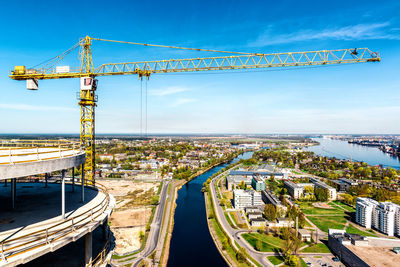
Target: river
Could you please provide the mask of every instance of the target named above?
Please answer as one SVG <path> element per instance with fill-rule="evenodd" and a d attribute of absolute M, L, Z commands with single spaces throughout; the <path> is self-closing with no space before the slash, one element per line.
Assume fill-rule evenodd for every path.
<path fill-rule="evenodd" d="M 400 161 L 398 157 L 392 156 L 381 151 L 376 147 L 371 147 L 363 146 L 355 144 L 350 144 L 346 141 L 336 140 L 332 139 L 316 138 L 312 139 L 320 143 L 320 145 L 306 148 L 304 150 L 313 152 L 319 155 L 338 158 L 339 159 L 344 159 L 356 161 L 362 161 L 367 163 L 371 165 L 382 165 L 385 167 L 391 167 L 396 169 L 400 169 Z"/>
<path fill-rule="evenodd" d="M 168 267 L 205 266 L 228 266 L 217 249 L 209 232 L 206 217 L 204 197 L 201 191 L 204 182 L 215 173 L 232 163 L 234 163 L 241 159 L 247 159 L 251 157 L 253 152 L 246 152 L 228 163 L 222 164 L 213 168 L 184 185 L 178 192 L 177 205 L 174 217 L 174 226 L 172 234 L 168 263 Z"/>

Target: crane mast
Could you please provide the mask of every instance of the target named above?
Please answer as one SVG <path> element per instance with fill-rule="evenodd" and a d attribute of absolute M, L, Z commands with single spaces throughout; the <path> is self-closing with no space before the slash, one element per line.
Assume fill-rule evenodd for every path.
<path fill-rule="evenodd" d="M 14 70 L 10 72 L 9 77 L 15 80 L 26 80 L 28 89 L 38 89 L 38 80 L 70 78 L 80 78 L 81 87 L 78 96 L 80 111 L 80 143 L 85 148 L 86 156 L 83 172 L 87 184 L 95 185 L 95 109 L 97 101 L 96 91 L 97 87 L 97 76 L 126 75 L 136 74 L 140 78 L 149 78 L 151 74 L 164 73 L 210 71 L 220 71 L 263 68 L 319 66 L 325 65 L 338 64 L 372 62 L 379 62 L 381 59 L 378 53 L 372 51 L 367 48 L 324 50 L 281 53 L 250 53 L 187 48 L 108 40 L 86 36 L 70 49 L 58 56 L 41 68 L 36 69 L 32 68 L 28 69 L 23 66 L 15 66 Z M 103 64 L 95 68 L 92 59 L 91 46 L 93 40 L 159 47 L 211 52 L 230 53 L 235 55 L 226 56 L 161 60 Z M 55 65 L 78 46 L 79 48 L 80 67 L 75 69 L 58 69 Z"/>

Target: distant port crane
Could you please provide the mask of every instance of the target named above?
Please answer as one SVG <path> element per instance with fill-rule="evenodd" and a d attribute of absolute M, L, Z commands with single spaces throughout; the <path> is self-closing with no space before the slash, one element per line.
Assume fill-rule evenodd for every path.
<path fill-rule="evenodd" d="M 27 68 L 23 66 L 15 66 L 14 70 L 10 72 L 9 77 L 14 80 L 26 80 L 28 90 L 38 90 L 38 80 L 70 78 L 80 78 L 79 104 L 81 108 L 80 115 L 80 141 L 86 152 L 86 160 L 83 171 L 89 184 L 95 184 L 95 110 L 97 100 L 96 91 L 98 83 L 96 77 L 103 76 L 136 74 L 142 79 L 148 79 L 152 74 L 163 73 L 210 71 L 281 67 L 296 67 L 317 66 L 335 64 L 374 62 L 379 62 L 381 59 L 379 54 L 366 48 L 308 51 L 300 52 L 274 53 L 251 53 L 191 48 L 109 40 L 86 36 L 65 52 L 32 68 Z M 113 63 L 103 64 L 95 68 L 93 65 L 91 47 L 93 41 L 99 41 L 130 44 L 136 45 L 211 52 L 232 54 L 228 56 L 160 60 L 136 62 Z M 59 65 L 60 60 L 79 47 L 80 67 L 74 68 Z"/>

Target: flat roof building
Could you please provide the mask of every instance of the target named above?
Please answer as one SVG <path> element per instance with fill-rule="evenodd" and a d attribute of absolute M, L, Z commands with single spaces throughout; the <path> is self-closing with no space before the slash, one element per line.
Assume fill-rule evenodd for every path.
<path fill-rule="evenodd" d="M 328 195 L 328 199 L 331 200 L 336 200 L 337 196 L 336 189 L 330 186 L 318 179 L 311 177 L 308 179 L 314 184 L 315 188 L 322 188 L 328 190 L 329 194 Z"/>
<path fill-rule="evenodd" d="M 252 181 L 252 185 L 253 189 L 257 191 L 261 191 L 266 189 L 266 185 L 263 179 L 258 175 L 253 175 Z"/>
<path fill-rule="evenodd" d="M 261 193 L 262 199 L 265 204 L 271 204 L 275 206 L 278 213 L 286 213 L 287 209 L 288 208 L 284 205 L 282 203 L 271 191 L 267 190 L 263 190 Z M 279 214 L 283 216 L 285 214 Z"/>
<path fill-rule="evenodd" d="M 262 205 L 261 195 L 260 193 L 253 190 L 247 190 L 237 189 L 233 191 L 233 201 L 235 209 L 242 209 L 246 207 L 253 206 L 258 206 Z"/>

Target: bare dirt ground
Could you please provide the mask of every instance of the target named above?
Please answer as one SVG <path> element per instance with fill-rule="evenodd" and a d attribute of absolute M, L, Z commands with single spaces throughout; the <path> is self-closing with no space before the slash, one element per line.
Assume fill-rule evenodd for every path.
<path fill-rule="evenodd" d="M 119 254 L 133 251 L 140 248 L 141 245 L 139 235 L 140 231 L 145 232 L 146 225 L 149 221 L 151 214 L 151 205 L 149 205 L 149 201 L 137 201 L 142 199 L 146 200 L 146 195 L 152 196 L 156 194 L 160 183 L 154 183 L 138 182 L 127 180 L 103 180 L 99 182 L 107 187 L 109 191 L 115 198 L 117 204 L 110 219 L 111 225 L 111 229 L 116 239 L 116 243 L 115 252 Z"/>
<path fill-rule="evenodd" d="M 391 248 L 375 247 L 364 247 L 346 246 L 356 253 L 357 257 L 358 256 L 362 259 L 368 264 L 372 267 L 378 267 L 385 266 L 390 267 L 399 266 L 400 256 L 400 255 L 396 254 L 392 251 L 391 252 Z"/>
<path fill-rule="evenodd" d="M 317 208 L 332 209 L 334 208 L 332 207 L 328 204 L 324 202 L 316 202 L 312 204 L 314 205 L 313 206 Z"/>

